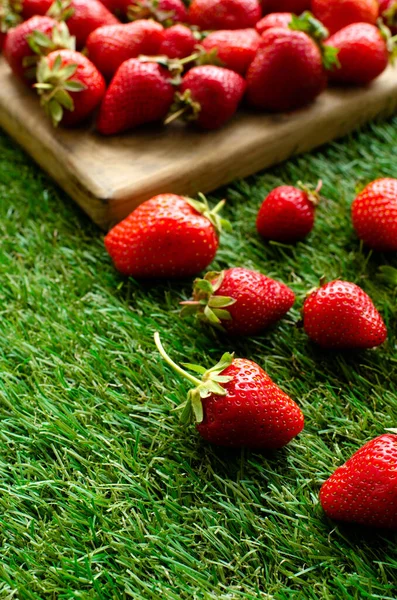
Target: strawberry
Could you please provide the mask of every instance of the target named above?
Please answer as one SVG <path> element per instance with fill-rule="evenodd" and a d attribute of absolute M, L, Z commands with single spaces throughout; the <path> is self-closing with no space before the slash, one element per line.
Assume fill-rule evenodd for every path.
<path fill-rule="evenodd" d="M 260 44 L 261 38 L 255 29 L 226 30 L 218 30 L 211 33 L 200 43 L 208 54 L 216 50 L 216 55 L 223 66 L 244 75 L 253 59 Z"/>
<path fill-rule="evenodd" d="M 373 25 L 365 23 L 354 23 L 339 30 L 326 41 L 325 45 L 331 46 L 338 49 L 338 64 L 330 71 L 329 76 L 332 81 L 360 85 L 365 85 L 369 83 L 377 77 L 385 70 L 388 65 L 389 59 L 389 51 L 386 42 L 378 28 Z"/>
<path fill-rule="evenodd" d="M 105 92 L 105 82 L 102 76 L 90 60 L 80 53 L 69 50 L 58 50 L 41 59 L 37 71 L 37 82 L 35 86 L 41 98 L 41 103 L 55 127 L 60 123 L 65 126 L 74 126 L 80 123 L 90 116 L 100 102 Z"/>
<path fill-rule="evenodd" d="M 260 273 L 243 268 L 232 268 L 219 273 L 215 272 L 207 273 L 204 279 L 197 279 L 194 284 L 192 301 L 181 302 L 183 306 L 182 315 L 196 314 L 199 320 L 206 322 L 234 335 L 255 335 L 279 321 L 290 309 L 294 303 L 295 297 L 293 292 L 285 285 L 271 279 Z"/>
<path fill-rule="evenodd" d="M 242 29 L 255 27 L 256 22 L 261 18 L 261 8 L 258 0 L 193 0 L 189 8 L 188 14 L 190 23 L 197 26 L 202 30 L 227 29 Z"/>
<path fill-rule="evenodd" d="M 166 124 L 182 115 L 186 120 L 195 122 L 198 127 L 209 130 L 219 128 L 235 114 L 244 94 L 246 85 L 242 76 L 231 70 L 212 65 L 205 65 L 192 68 L 184 75 L 181 85 L 175 96 L 175 102 L 171 109 L 171 114 L 166 120 Z"/>
<path fill-rule="evenodd" d="M 265 371 L 258 364 L 246 359 L 236 359 L 231 353 L 225 353 L 217 364 L 209 370 L 197 365 L 183 364 L 184 367 L 200 375 L 201 379 L 187 372 L 172 361 L 163 348 L 158 333 L 155 333 L 155 342 L 160 354 L 169 366 L 197 387 L 189 391 L 181 419 L 185 424 L 194 415 L 198 432 L 206 441 L 220 446 L 233 447 L 247 447 L 259 450 L 278 449 L 286 445 L 303 430 L 304 417 L 298 405 L 272 381 Z"/>
<path fill-rule="evenodd" d="M 359 238 L 370 247 L 378 251 L 393 252 L 397 252 L 397 179 L 387 178 L 383 178 L 374 181 L 364 188 L 364 190 L 357 196 L 352 205 L 352 215 L 353 225 Z"/>
<path fill-rule="evenodd" d="M 311 10 L 316 18 L 321 21 L 331 34 L 353 23 L 366 23 L 375 24 L 379 14 L 379 9 L 378 0 L 312 0 Z"/>
<path fill-rule="evenodd" d="M 46 15 L 52 4 L 53 0 L 22 0 L 22 15 L 24 20 L 29 19 L 34 16 L 39 15 L 43 16 Z"/>
<path fill-rule="evenodd" d="M 70 33 L 76 37 L 76 45 L 78 49 L 83 48 L 90 33 L 100 27 L 114 25 L 121 23 L 99 0 L 55 0 L 47 14 L 59 20 L 66 20 Z"/>
<path fill-rule="evenodd" d="M 174 58 L 181 59 L 190 56 L 193 52 L 196 43 L 196 39 L 191 29 L 181 24 L 177 24 L 165 29 L 163 33 L 163 38 L 159 50 L 159 54 L 164 55 L 170 58 Z M 146 51 L 145 54 L 149 54 Z"/>
<path fill-rule="evenodd" d="M 164 30 L 161 24 L 146 19 L 124 24 L 112 25 L 98 28 L 90 34 L 87 40 L 87 46 L 88 56 L 106 78 L 110 79 L 115 73 L 120 65 L 126 60 L 137 57 L 142 54 L 147 55 L 154 55 L 158 54 L 162 43 Z"/>
<path fill-rule="evenodd" d="M 276 27 L 288 28 L 291 22 L 292 18 L 292 13 L 288 12 L 281 13 L 272 13 L 265 16 L 256 24 L 256 29 L 261 36 L 266 30 Z"/>
<path fill-rule="evenodd" d="M 397 435 L 391 434 L 384 434 L 366 443 L 322 485 L 320 492 L 320 502 L 327 516 L 338 521 L 353 523 L 370 527 L 397 529 Z"/>
<path fill-rule="evenodd" d="M 16 0 L 1 0 L 0 5 L 0 51 L 2 50 L 5 40 L 7 32 L 12 28 L 20 24 L 22 20 L 20 3 Z"/>
<path fill-rule="evenodd" d="M 313 230 L 315 215 L 315 209 L 319 202 L 319 197 L 318 193 L 321 188 L 321 181 L 316 190 L 312 190 L 309 186 L 302 186 L 299 188 L 291 186 L 281 186 L 276 188 L 270 192 L 263 202 L 258 213 L 256 225 L 259 234 L 265 239 L 288 243 L 293 243 L 306 237 Z"/>
<path fill-rule="evenodd" d="M 10 31 L 7 36 L 4 47 L 4 55 L 14 74 L 21 79 L 34 82 L 36 73 L 35 66 L 38 60 L 39 55 L 43 54 L 47 54 L 59 48 L 65 48 L 74 49 L 75 39 L 70 36 L 66 25 L 46 16 L 35 16 L 30 19 L 22 23 Z"/>
<path fill-rule="evenodd" d="M 314 342 L 327 349 L 363 349 L 372 348 L 383 344 L 387 337 L 387 328 L 369 296 L 359 287 L 353 283 L 337 280 L 326 284 L 311 293 L 305 301 L 303 309 L 303 325 L 307 334 Z"/>
<path fill-rule="evenodd" d="M 326 32 L 320 23 L 313 18 L 309 12 L 300 18 L 294 16 L 288 28 L 275 28 L 265 31 L 257 53 L 247 72 L 247 102 L 252 107 L 273 112 L 289 111 L 303 106 L 310 103 L 325 89 L 327 81 L 324 66 L 329 68 L 335 59 L 335 51 L 328 47 L 326 52 L 320 41 L 325 38 Z M 304 31 L 311 31 L 319 43 L 318 43 Z"/>
<path fill-rule="evenodd" d="M 155 62 L 144 62 L 134 58 L 123 62 L 116 72 L 107 90 L 101 106 L 97 122 L 97 130 L 104 135 L 109 135 L 123 132 L 143 124 L 163 120 L 167 114 L 172 104 L 174 96 L 174 90 L 168 71 Z"/>
<path fill-rule="evenodd" d="M 380 0 L 379 7 L 379 12 L 383 19 L 386 25 L 390 28 L 392 35 L 397 35 L 397 0 Z"/>
<path fill-rule="evenodd" d="M 172 194 L 161 194 L 143 203 L 124 220 L 113 228 L 105 238 L 105 245 L 116 267 L 122 274 L 140 278 L 177 278 L 194 276 L 208 266 L 216 254 L 219 244 L 219 235 L 222 227 L 227 223 L 218 216 L 218 211 L 222 208 L 224 201 L 220 203 L 211 211 L 204 197 L 201 202 Z"/>
<path fill-rule="evenodd" d="M 309 10 L 311 6 L 311 0 L 262 0 L 262 6 L 263 14 L 266 14 L 278 12 L 289 12 L 294 14 L 299 15 L 306 10 Z"/>
<path fill-rule="evenodd" d="M 135 20 L 139 19 L 152 18 L 166 26 L 169 26 L 178 23 L 186 23 L 188 20 L 186 8 L 182 0 L 120 0 L 120 11 L 127 16 L 129 20 Z"/>

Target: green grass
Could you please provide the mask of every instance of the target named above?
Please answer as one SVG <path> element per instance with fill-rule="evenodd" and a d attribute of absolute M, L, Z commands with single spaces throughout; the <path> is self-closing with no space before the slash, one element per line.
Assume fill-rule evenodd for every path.
<path fill-rule="evenodd" d="M 396 257 L 372 254 L 360 246 L 352 229 L 349 210 L 357 180 L 366 182 L 379 176 L 396 176 L 397 119 L 373 125 L 352 136 L 213 194 L 211 200 L 228 197 L 226 214 L 234 224 L 234 233 L 224 235 L 214 267 L 242 265 L 260 270 L 289 284 L 297 294 L 296 306 L 279 325 L 256 339 L 231 340 L 178 319 L 178 302 L 189 296 L 190 282 L 141 284 L 117 275 L 103 247 L 103 235 L 59 189 L 4 135 L 0 141 L 0 598 L 43 599 L 272 599 L 394 599 L 397 594 L 397 537 L 393 534 L 337 525 L 325 518 L 317 497 L 322 482 L 363 443 L 397 423 L 396 291 L 377 278 L 380 265 L 397 265 Z M 307 420 L 304 432 L 281 451 L 265 454 L 215 449 L 201 440 L 193 427 L 182 429 L 173 410 L 183 399 L 188 387 L 159 359 L 152 338 L 157 329 L 173 359 L 211 365 L 227 348 L 260 363 L 274 380 L 300 404 Z M 296 325 L 304 294 L 323 277 L 345 279 L 358 283 L 371 295 L 386 321 L 391 335 L 383 348 L 358 354 L 332 354 L 317 350 Z M 314 181 L 323 178 L 325 201 L 319 209 L 315 230 L 306 241 L 297 245 L 264 244 L 255 233 L 255 216 L 263 196 L 275 185 L 300 179 Z"/>

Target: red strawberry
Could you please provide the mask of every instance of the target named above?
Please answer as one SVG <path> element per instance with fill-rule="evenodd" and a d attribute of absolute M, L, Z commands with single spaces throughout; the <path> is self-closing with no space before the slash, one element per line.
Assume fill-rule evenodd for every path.
<path fill-rule="evenodd" d="M 272 13 L 267 15 L 260 20 L 256 25 L 256 29 L 261 36 L 265 31 L 274 27 L 288 28 L 291 22 L 292 18 L 292 13 L 288 12 L 284 12 L 282 13 Z"/>
<path fill-rule="evenodd" d="M 365 85 L 369 83 L 377 77 L 385 70 L 388 65 L 389 59 L 389 53 L 386 41 L 383 37 L 378 28 L 373 25 L 365 23 L 354 23 L 338 31 L 325 42 L 326 46 L 331 46 L 338 49 L 338 57 L 339 65 L 337 65 L 330 71 L 329 76 L 333 81 L 360 85 Z"/>
<path fill-rule="evenodd" d="M 70 33 L 76 37 L 76 45 L 78 49 L 83 48 L 90 33 L 103 26 L 115 25 L 120 23 L 118 19 L 98 0 L 55 0 L 49 11 L 49 15 L 59 20 L 66 20 Z"/>
<path fill-rule="evenodd" d="M 302 186 L 300 189 L 292 186 L 280 186 L 271 191 L 262 204 L 258 214 L 256 223 L 259 234 L 264 238 L 268 240 L 273 240 L 281 242 L 292 243 L 304 238 L 313 230 L 315 215 L 315 209 L 319 201 L 318 193 L 319 189 L 313 191 L 308 187 Z"/>
<path fill-rule="evenodd" d="M 161 43 L 162 43 L 164 30 L 161 24 L 146 19 L 131 23 L 106 26 L 98 28 L 90 34 L 87 40 L 87 46 L 88 56 L 106 78 L 110 79 L 115 73 L 120 65 L 126 60 L 137 57 L 142 54 L 145 55 L 155 55 L 159 53 Z"/>
<path fill-rule="evenodd" d="M 202 41 L 201 46 L 209 53 L 215 51 L 223 66 L 244 75 L 253 59 L 260 44 L 261 38 L 255 29 L 240 29 L 238 30 L 218 30 L 211 33 Z"/>
<path fill-rule="evenodd" d="M 321 39 L 327 34 L 322 25 L 307 13 L 302 18 L 294 17 L 289 28 L 275 28 L 265 31 L 257 53 L 247 72 L 247 101 L 252 107 L 273 112 L 289 111 L 303 106 L 310 103 L 325 89 L 327 81 L 324 66 L 329 67 L 334 61 L 334 51 L 330 48 L 326 54 L 321 45 Z M 311 28 L 320 41 L 320 45 L 301 29 Z"/>
<path fill-rule="evenodd" d="M 120 0 L 120 11 L 124 14 L 131 20 L 143 19 L 148 18 L 152 18 L 161 23 L 168 26 L 178 23 L 186 23 L 188 20 L 186 8 L 182 0 Z"/>
<path fill-rule="evenodd" d="M 354 454 L 343 466 L 339 467 L 323 485 L 320 491 L 320 501 L 325 512 L 331 519 L 372 527 L 397 529 L 397 435 L 384 434 L 368 442 Z"/>
<path fill-rule="evenodd" d="M 220 128 L 235 114 L 244 94 L 246 85 L 242 76 L 231 70 L 211 65 L 203 65 L 191 69 L 184 76 L 179 90 L 176 94 L 171 116 L 166 120 L 166 124 L 182 114 L 187 121 L 193 121 L 201 128 L 210 130 Z"/>
<path fill-rule="evenodd" d="M 100 102 L 105 92 L 105 82 L 102 76 L 90 60 L 78 52 L 67 50 L 58 50 L 41 59 L 37 72 L 37 78 L 38 82 L 35 86 L 40 94 L 42 105 L 56 127 L 59 123 L 65 126 L 74 126 L 79 124 L 91 115 Z"/>
<path fill-rule="evenodd" d="M 374 181 L 364 188 L 364 190 L 357 196 L 352 205 L 352 216 L 353 224 L 358 236 L 370 247 L 378 251 L 393 252 L 397 252 L 397 179 L 387 178 L 383 178 Z"/>
<path fill-rule="evenodd" d="M 212 212 L 206 201 L 200 202 L 172 194 L 161 194 L 143 203 L 124 220 L 113 228 L 105 238 L 105 245 L 116 267 L 122 274 L 140 278 L 177 278 L 194 276 L 207 267 L 217 253 L 221 226 L 226 224 L 217 214 L 223 205 L 223 201 Z"/>
<path fill-rule="evenodd" d="M 293 292 L 285 285 L 269 278 L 257 272 L 242 268 L 232 268 L 220 273 L 213 272 L 207 273 L 204 279 L 197 279 L 194 283 L 193 300 L 182 303 L 183 307 L 182 315 L 197 314 L 199 319 L 235 335 L 255 335 L 279 321 L 290 309 L 294 303 L 295 297 Z"/>
<path fill-rule="evenodd" d="M 261 9 L 258 0 L 193 0 L 189 8 L 189 19 L 190 23 L 197 26 L 203 30 L 223 29 L 236 29 L 253 28 L 261 16 Z"/>
<path fill-rule="evenodd" d="M 327 28 L 331 34 L 353 23 L 366 23 L 375 24 L 377 20 L 379 12 L 378 0 L 312 0 L 311 9 L 315 17 L 321 21 Z"/>
<path fill-rule="evenodd" d="M 193 52 L 196 42 L 193 32 L 188 27 L 178 24 L 164 30 L 163 37 L 159 50 L 159 54 L 164 55 L 170 58 L 174 58 L 181 59 L 190 56 Z"/>
<path fill-rule="evenodd" d="M 181 418 L 185 423 L 194 415 L 198 432 L 206 441 L 220 446 L 233 447 L 247 447 L 261 450 L 282 448 L 303 430 L 304 417 L 300 409 L 294 401 L 275 384 L 261 367 L 252 361 L 244 359 L 235 359 L 233 354 L 225 353 L 217 365 L 208 370 L 196 365 L 184 364 L 183 366 L 201 375 L 201 379 L 186 372 L 169 358 L 162 345 L 158 333 L 155 333 L 155 342 L 162 357 L 174 370 L 194 384 L 195 388 L 189 391 L 187 401 Z"/>
<path fill-rule="evenodd" d="M 303 322 L 305 331 L 312 341 L 327 349 L 361 349 L 372 348 L 383 344 L 387 337 L 387 330 L 382 318 L 376 309 L 369 296 L 359 287 L 353 283 L 337 280 L 324 285 L 309 295 L 304 304 L 303 311 Z"/>
<path fill-rule="evenodd" d="M 380 0 L 379 5 L 379 12 L 383 19 L 386 25 L 390 28 L 392 35 L 397 35 L 397 0 Z"/>
<path fill-rule="evenodd" d="M 53 0 L 23 0 L 22 5 L 22 15 L 24 20 L 30 19 L 32 17 L 38 15 L 44 16 L 50 8 L 52 4 Z"/>
<path fill-rule="evenodd" d="M 128 59 L 119 67 L 109 86 L 101 105 L 97 125 L 98 131 L 104 135 L 109 135 L 123 132 L 143 124 L 163 120 L 170 109 L 174 96 L 174 89 L 168 71 L 154 62 L 143 62 L 137 59 Z"/>
<path fill-rule="evenodd" d="M 21 6 L 17 0 L 1 0 L 0 7 L 0 51 L 2 50 L 7 32 L 12 28 L 17 26 L 22 21 L 21 10 Z"/>
<path fill-rule="evenodd" d="M 8 33 L 4 47 L 4 55 L 14 74 L 19 78 L 31 81 L 35 80 L 36 66 L 39 54 L 47 54 L 59 48 L 67 48 L 74 49 L 74 38 L 70 37 L 66 25 L 46 16 L 35 16 L 14 28 Z"/>
<path fill-rule="evenodd" d="M 263 14 L 266 14 L 278 12 L 288 12 L 293 13 L 298 15 L 305 11 L 310 9 L 311 5 L 311 0 L 262 0 L 262 4 Z"/>

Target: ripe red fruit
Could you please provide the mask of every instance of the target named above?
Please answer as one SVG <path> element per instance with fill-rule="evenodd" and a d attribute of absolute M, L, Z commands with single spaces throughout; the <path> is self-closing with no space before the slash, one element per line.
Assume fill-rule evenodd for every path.
<path fill-rule="evenodd" d="M 97 122 L 97 130 L 104 135 L 109 135 L 123 132 L 143 124 L 164 120 L 172 104 L 174 96 L 174 88 L 170 81 L 169 71 L 154 62 L 143 62 L 137 59 L 128 59 L 118 68 L 108 88 L 102 103 Z"/>
<path fill-rule="evenodd" d="M 44 16 L 50 8 L 54 0 L 23 0 L 22 5 L 22 15 L 24 20 L 30 19 L 32 17 L 36 15 Z"/>
<path fill-rule="evenodd" d="M 197 42 L 192 31 L 187 27 L 181 24 L 176 24 L 164 30 L 161 43 L 158 52 L 160 55 L 164 55 L 170 58 L 175 58 L 179 59 L 187 57 L 191 55 Z"/>
<path fill-rule="evenodd" d="M 378 0 L 312 0 L 312 11 L 315 17 L 321 21 L 327 28 L 331 34 L 353 23 L 366 23 L 375 24 L 379 14 L 379 9 Z"/>
<path fill-rule="evenodd" d="M 262 0 L 262 6 L 263 14 L 273 13 L 278 12 L 289 12 L 294 14 L 299 15 L 306 10 L 309 10 L 311 6 L 311 0 Z"/>
<path fill-rule="evenodd" d="M 119 6 L 122 13 L 126 15 L 130 20 L 145 19 L 152 18 L 166 26 L 178 23 L 186 23 L 188 20 L 186 8 L 182 0 L 120 0 Z"/>
<path fill-rule="evenodd" d="M 190 23 L 198 26 L 201 30 L 228 29 L 242 29 L 255 27 L 256 22 L 261 18 L 261 9 L 258 0 L 193 0 L 189 8 L 188 14 Z"/>
<path fill-rule="evenodd" d="M 200 202 L 173 194 L 161 194 L 143 203 L 124 220 L 113 228 L 105 238 L 105 245 L 116 267 L 122 274 L 139 278 L 177 278 L 194 276 L 207 267 L 214 258 L 218 248 L 221 228 L 225 223 L 217 214 L 223 205 L 223 201 L 211 211 L 206 201 Z"/>
<path fill-rule="evenodd" d="M 31 81 L 35 81 L 36 66 L 39 55 L 49 54 L 50 52 L 59 48 L 67 48 L 74 49 L 74 38 L 70 37 L 66 25 L 46 16 L 35 16 L 30 19 L 22 23 L 10 31 L 7 36 L 4 47 L 4 56 L 11 68 L 14 74 L 21 79 Z"/>
<path fill-rule="evenodd" d="M 388 65 L 389 59 L 389 53 L 386 42 L 378 28 L 373 25 L 365 23 L 354 23 L 338 31 L 325 42 L 325 45 L 339 49 L 338 56 L 339 65 L 336 65 L 329 73 L 330 79 L 334 81 L 359 85 L 365 85 L 369 83 L 377 77 L 385 70 Z"/>
<path fill-rule="evenodd" d="M 325 89 L 327 80 L 323 64 L 322 52 L 316 42 L 304 32 L 283 28 L 273 28 L 265 32 L 256 55 L 247 72 L 247 102 L 252 107 L 273 112 L 289 111 L 303 106 L 310 103 Z"/>
<path fill-rule="evenodd" d="M 49 15 L 59 20 L 66 20 L 70 33 L 76 37 L 76 45 L 78 49 L 83 48 L 90 33 L 103 26 L 109 25 L 115 25 L 120 23 L 118 19 L 98 0 L 69 0 L 66 4 L 60 0 L 56 0 L 49 11 Z"/>
<path fill-rule="evenodd" d="M 281 13 L 272 13 L 267 15 L 257 22 L 256 29 L 261 36 L 267 30 L 275 27 L 288 28 L 291 22 L 292 18 L 292 13 L 288 12 Z"/>
<path fill-rule="evenodd" d="M 354 454 L 343 466 L 339 467 L 323 485 L 320 491 L 320 501 L 327 516 L 338 521 L 353 523 L 370 527 L 397 529 L 397 435 L 389 434 L 384 434 L 368 442 Z"/>
<path fill-rule="evenodd" d="M 352 215 L 353 225 L 359 238 L 370 247 L 378 251 L 393 252 L 397 252 L 397 179 L 387 178 L 383 178 L 374 181 L 364 188 L 364 190 L 357 196 L 352 205 Z"/>
<path fill-rule="evenodd" d="M 392 35 L 397 35 L 397 0 L 380 0 L 379 5 L 379 12 L 385 23 L 389 27 L 391 31 Z"/>
<path fill-rule="evenodd" d="M 197 431 L 207 442 L 226 447 L 247 447 L 259 450 L 278 449 L 286 445 L 303 430 L 304 417 L 298 405 L 272 381 L 265 371 L 258 364 L 246 359 L 235 359 L 233 354 L 225 353 L 217 365 L 208 370 L 196 365 L 184 364 L 183 366 L 201 375 L 201 379 L 186 372 L 169 358 L 162 345 L 158 333 L 155 333 L 155 340 L 158 350 L 165 361 L 181 375 L 197 386 L 189 391 L 187 401 L 181 418 L 182 422 L 188 422 L 194 414 Z"/>
<path fill-rule="evenodd" d="M 159 53 L 161 43 L 162 43 L 164 30 L 162 25 L 151 20 L 144 19 L 136 21 L 132 23 L 112 25 L 98 28 L 90 34 L 87 40 L 87 46 L 88 56 L 106 78 L 109 79 L 113 76 L 122 63 L 131 58 L 135 58 L 141 55 L 155 55 Z"/>
<path fill-rule="evenodd" d="M 204 279 L 197 279 L 194 284 L 192 301 L 182 302 L 183 307 L 182 314 L 187 315 L 196 314 L 199 320 L 210 324 L 224 330 L 233 335 L 255 335 L 279 321 L 290 309 L 294 303 L 295 297 L 291 289 L 285 285 L 254 271 L 243 268 L 233 268 L 220 272 L 209 272 Z"/>
<path fill-rule="evenodd" d="M 105 80 L 90 60 L 78 52 L 67 50 L 60 50 L 50 53 L 47 57 L 43 57 L 38 65 L 36 89 L 40 95 L 42 105 L 56 127 L 59 123 L 65 126 L 74 126 L 82 122 L 91 115 L 99 104 L 105 92 Z"/>
<path fill-rule="evenodd" d="M 305 331 L 312 341 L 327 349 L 363 349 L 372 348 L 383 344 L 387 337 L 387 330 L 382 318 L 368 295 L 359 287 L 353 283 L 337 280 L 324 285 L 310 294 L 304 303 L 303 312 L 303 323 Z"/>
<path fill-rule="evenodd" d="M 292 186 L 280 186 L 271 191 L 263 202 L 258 213 L 256 225 L 259 234 L 265 239 L 288 243 L 293 243 L 306 237 L 313 230 L 315 215 L 315 209 L 319 202 L 318 189 L 313 191 L 308 187 L 297 188 Z"/>
<path fill-rule="evenodd" d="M 246 86 L 245 81 L 242 76 L 231 70 L 211 65 L 203 65 L 191 69 L 184 75 L 179 91 L 175 96 L 175 101 L 172 110 L 171 116 L 167 118 L 166 123 L 170 122 L 180 115 L 189 121 L 193 121 L 201 128 L 210 130 L 220 128 L 235 114 L 244 94 Z"/>
<path fill-rule="evenodd" d="M 225 68 L 233 70 L 242 75 L 244 75 L 255 56 L 261 40 L 260 36 L 255 29 L 250 29 L 228 30 L 218 30 L 211 33 L 200 43 L 207 53 L 216 51 L 216 56 Z"/>

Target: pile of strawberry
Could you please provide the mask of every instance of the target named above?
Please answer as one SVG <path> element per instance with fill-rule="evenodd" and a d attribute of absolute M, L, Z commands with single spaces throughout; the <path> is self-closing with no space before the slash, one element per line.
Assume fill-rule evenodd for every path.
<path fill-rule="evenodd" d="M 290 111 L 312 103 L 331 82 L 355 85 L 367 85 L 385 70 L 394 51 L 393 36 L 397 29 L 397 0 L 261 0 L 192 0 L 188 6 L 179 0 L 0 0 L 0 46 L 14 74 L 37 90 L 43 107 L 55 125 L 76 126 L 90 118 L 97 112 L 96 129 L 103 135 L 117 134 L 147 123 L 179 120 L 194 121 L 201 129 L 216 129 L 225 124 L 242 104 L 254 110 L 270 112 Z"/>

